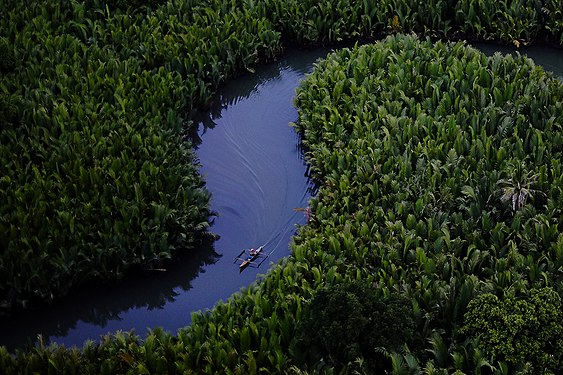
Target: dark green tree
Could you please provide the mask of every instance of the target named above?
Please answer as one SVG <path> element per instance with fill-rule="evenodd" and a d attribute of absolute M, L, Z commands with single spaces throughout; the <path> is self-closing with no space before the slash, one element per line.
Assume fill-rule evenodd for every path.
<path fill-rule="evenodd" d="M 413 318 L 413 312 L 409 302 L 405 297 L 395 294 L 385 297 L 375 287 L 359 282 L 353 282 L 326 287 L 319 291 L 311 302 L 309 308 L 302 325 L 302 336 L 304 344 L 309 347 L 317 358 L 326 358 L 338 367 L 343 366 L 354 361 L 359 358 L 363 360 L 373 368 L 380 368 L 389 366 L 388 361 L 381 352 L 380 348 L 387 352 L 400 351 L 403 346 L 408 343 L 413 336 L 415 326 Z"/>

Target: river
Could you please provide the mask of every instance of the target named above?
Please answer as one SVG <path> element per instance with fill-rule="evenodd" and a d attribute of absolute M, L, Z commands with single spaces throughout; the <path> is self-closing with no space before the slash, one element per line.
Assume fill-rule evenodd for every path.
<path fill-rule="evenodd" d="M 312 189 L 299 145 L 299 137 L 288 124 L 297 119 L 297 112 L 293 105 L 294 92 L 305 73 L 310 71 L 317 58 L 326 56 L 327 49 L 289 53 L 278 62 L 258 68 L 254 74 L 248 73 L 230 82 L 220 89 L 210 111 L 197 116 L 198 132 L 192 135 L 207 187 L 212 194 L 211 209 L 218 213 L 210 230 L 220 239 L 179 259 L 164 272 L 155 272 L 131 277 L 114 287 L 89 287 L 44 310 L 23 313 L 14 318 L 0 322 L 0 344 L 12 350 L 35 340 L 40 333 L 46 342 L 55 342 L 70 346 L 81 346 L 86 339 L 97 339 L 108 332 L 133 329 L 143 337 L 149 327 L 161 327 L 171 332 L 190 323 L 192 312 L 210 308 L 253 282 L 275 262 L 289 254 L 289 244 L 297 225 L 305 224 L 305 215 L 299 209 L 307 206 Z M 268 243 L 264 251 L 268 256 L 258 268 L 248 267 L 241 273 L 234 259 L 243 249 L 257 246 Z"/>
<path fill-rule="evenodd" d="M 180 258 L 164 272 L 155 272 L 131 277 L 114 287 L 89 287 L 46 309 L 23 313 L 8 320 L 0 321 L 0 344 L 12 350 L 34 342 L 40 333 L 46 342 L 81 346 L 85 340 L 97 340 L 100 336 L 109 332 L 133 329 L 143 337 L 148 328 L 160 326 L 171 333 L 191 322 L 191 312 L 212 308 L 219 300 L 224 300 L 256 280 L 265 273 L 271 264 L 288 255 L 291 238 L 297 226 L 305 224 L 305 217 L 299 209 L 307 206 L 312 189 L 299 145 L 298 135 L 287 124 L 297 119 L 297 112 L 292 103 L 294 92 L 303 76 L 312 70 L 314 61 L 328 53 L 327 48 L 311 51 L 290 51 L 279 62 L 258 68 L 254 74 L 246 74 L 226 84 L 217 94 L 211 110 L 198 116 L 199 128 L 194 136 L 202 172 L 212 196 L 211 209 L 218 213 L 211 230 L 218 235 L 219 239 Z M 563 50 L 540 47 L 520 49 L 563 80 Z M 249 267 L 242 272 L 232 260 L 245 248 L 258 246 L 268 243 L 264 252 L 270 256 L 257 268 Z M 507 54 L 515 49 L 489 44 L 478 44 L 479 48 L 490 54 L 497 50 Z"/>

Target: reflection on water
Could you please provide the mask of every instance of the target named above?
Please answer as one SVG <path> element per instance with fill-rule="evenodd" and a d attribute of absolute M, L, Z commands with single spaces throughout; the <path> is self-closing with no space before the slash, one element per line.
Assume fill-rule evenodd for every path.
<path fill-rule="evenodd" d="M 231 82 L 219 91 L 211 110 L 198 116 L 199 130 L 193 136 L 207 186 L 212 194 L 212 210 L 218 213 L 211 231 L 220 236 L 218 240 L 189 253 L 167 266 L 167 272 L 155 271 L 129 278 L 115 287 L 89 287 L 46 310 L 24 313 L 9 320 L 0 321 L 0 345 L 5 345 L 11 350 L 34 341 L 40 333 L 48 341 L 80 346 L 87 339 L 95 340 L 108 332 L 134 329 L 141 337 L 150 328 L 159 326 L 171 332 L 190 323 L 192 312 L 210 308 L 256 280 L 272 263 L 289 254 L 289 244 L 297 224 L 304 224 L 304 214 L 293 209 L 307 206 L 311 189 L 300 150 L 298 137 L 288 123 L 297 120 L 297 113 L 292 103 L 295 88 L 317 58 L 326 55 L 327 49 L 317 51 L 293 53 L 278 63 L 259 68 L 255 74 L 247 74 Z M 264 253 L 271 254 L 259 269 L 249 267 L 241 273 L 233 259 L 242 249 L 268 243 Z"/>
<path fill-rule="evenodd" d="M 305 224 L 303 214 L 294 209 L 307 206 L 311 188 L 300 150 L 298 137 L 288 123 L 297 120 L 297 113 L 292 103 L 294 92 L 304 74 L 312 69 L 315 60 L 327 54 L 327 49 L 309 52 L 295 51 L 279 62 L 259 69 L 255 74 L 248 74 L 230 83 L 220 90 L 209 112 L 200 114 L 196 119 L 200 128 L 192 135 L 202 167 L 201 171 L 212 194 L 212 209 L 218 213 L 212 231 L 220 236 L 216 242 L 200 248 L 174 261 L 165 272 L 154 272 L 141 275 L 110 288 L 87 288 L 48 309 L 22 314 L 10 320 L 0 321 L 0 344 L 12 349 L 34 340 L 39 332 L 48 340 L 71 345 L 81 345 L 87 339 L 95 340 L 107 332 L 135 329 L 138 334 L 144 335 L 149 327 L 160 327 L 173 332 L 191 321 L 191 312 L 208 309 L 254 281 L 260 273 L 265 273 L 270 264 L 289 254 L 288 246 L 296 224 Z M 563 51 L 538 47 L 519 49 L 563 79 Z M 265 252 L 271 255 L 260 269 L 249 268 L 240 273 L 233 259 L 244 248 L 255 247 L 268 242 Z M 486 44 L 476 44 L 489 55 L 498 50 L 504 53 L 512 53 L 515 49 Z"/>
<path fill-rule="evenodd" d="M 281 91 L 285 85 L 291 92 L 291 97 L 293 97 L 293 92 L 297 87 L 288 86 L 288 82 L 279 82 L 288 79 L 295 83 L 304 77 L 304 75 L 312 70 L 313 64 L 317 59 L 325 57 L 331 50 L 327 48 L 320 48 L 311 51 L 293 50 L 289 52 L 278 63 L 260 67 L 254 74 L 246 73 L 220 90 L 211 103 L 209 110 L 199 113 L 194 117 L 194 121 L 199 124 L 199 128 L 192 128 L 190 135 L 190 140 L 198 147 L 201 143 L 203 134 L 209 129 L 214 129 L 216 125 L 216 120 L 220 120 L 225 109 L 235 106 L 241 101 L 248 100 L 257 95 L 264 95 L 266 90 L 275 90 L 277 85 L 282 86 Z M 296 82 L 290 73 L 295 73 L 298 77 Z M 276 92 L 272 92 L 271 95 L 280 95 Z M 280 102 L 287 98 L 279 97 Z"/>
<path fill-rule="evenodd" d="M 11 350 L 32 343 L 40 333 L 46 338 L 65 337 L 72 333 L 74 338 L 66 343 L 80 345 L 85 339 L 97 339 L 102 332 L 109 331 L 113 321 L 124 321 L 123 313 L 129 314 L 129 319 L 142 319 L 142 314 L 134 314 L 135 310 L 157 311 L 163 309 L 167 303 L 173 302 L 178 295 L 187 291 L 192 287 L 191 282 L 207 265 L 215 263 L 220 256 L 213 248 L 210 242 L 189 253 L 179 256 L 174 263 L 166 265 L 166 271 L 150 271 L 127 278 L 116 286 L 83 287 L 78 293 L 52 306 L 39 311 L 24 312 L 9 320 L 0 321 L 0 344 L 5 345 Z M 89 327 L 99 327 L 99 329 L 93 329 Z"/>

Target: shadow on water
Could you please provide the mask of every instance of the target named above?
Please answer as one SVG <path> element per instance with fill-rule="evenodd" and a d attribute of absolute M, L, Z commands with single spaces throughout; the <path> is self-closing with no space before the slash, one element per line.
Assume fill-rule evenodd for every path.
<path fill-rule="evenodd" d="M 108 326 L 111 321 L 120 321 L 123 313 L 133 309 L 162 310 L 167 303 L 173 302 L 178 295 L 191 289 L 193 280 L 209 265 L 214 264 L 221 256 L 215 252 L 212 241 L 208 241 L 201 246 L 187 253 L 179 255 L 174 261 L 166 265 L 165 271 L 145 271 L 132 275 L 116 285 L 109 286 L 91 286 L 82 288 L 65 299 L 54 305 L 40 310 L 24 312 L 12 318 L 0 320 L 0 344 L 7 346 L 8 350 L 12 350 L 33 344 L 40 333 L 48 341 L 50 337 L 64 337 L 77 328 L 78 321 L 103 328 Z M 89 339 L 96 339 L 100 336 L 96 334 Z"/>
<path fill-rule="evenodd" d="M 220 119 L 223 111 L 230 107 L 237 105 L 240 101 L 249 99 L 258 92 L 260 87 L 265 84 L 282 79 L 282 74 L 285 69 L 290 69 L 301 75 L 310 72 L 312 65 L 316 60 L 325 56 L 332 50 L 328 48 L 318 48 L 311 50 L 299 50 L 295 49 L 288 51 L 280 62 L 269 64 L 258 69 L 253 73 L 248 72 L 243 74 L 236 79 L 237 83 L 235 86 L 228 84 L 220 90 L 212 101 L 209 109 L 205 111 L 200 111 L 194 116 L 192 121 L 199 126 L 191 126 L 189 130 L 189 139 L 196 148 L 202 143 L 202 136 L 210 129 L 216 128 L 216 120 Z"/>
<path fill-rule="evenodd" d="M 266 82 L 280 79 L 280 71 L 278 63 L 258 70 L 254 74 L 246 73 L 240 76 L 237 80 L 239 83 L 234 90 L 228 85 L 218 92 L 213 99 L 208 110 L 199 112 L 194 115 L 190 123 L 189 132 L 189 139 L 196 148 L 201 145 L 204 135 L 208 130 L 213 129 L 217 126 L 216 120 L 220 119 L 223 111 L 230 107 L 234 106 L 241 101 L 249 98 L 256 93 L 260 84 Z M 194 122 L 197 126 L 193 126 Z"/>

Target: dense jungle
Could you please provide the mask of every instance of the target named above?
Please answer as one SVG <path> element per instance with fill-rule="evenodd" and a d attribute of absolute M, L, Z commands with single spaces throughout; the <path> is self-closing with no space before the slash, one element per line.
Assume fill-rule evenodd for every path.
<path fill-rule="evenodd" d="M 300 115 L 292 125 L 301 137 L 305 158 L 318 191 L 309 203 L 311 215 L 292 240 L 290 256 L 272 267 L 262 279 L 206 312 L 193 314 L 191 324 L 172 335 L 156 327 L 143 339 L 130 332 L 118 332 L 75 348 L 42 344 L 12 353 L 0 346 L 0 372 L 7 374 L 34 373 L 97 374 L 134 373 L 253 374 L 257 373 L 552 374 L 563 373 L 563 81 L 522 55 L 485 55 L 464 41 L 487 41 L 519 47 L 535 44 L 563 47 L 563 0 L 452 1 L 348 0 L 221 0 L 117 1 L 5 0 L 0 6 L 0 314 L 7 316 L 57 301 L 88 283 L 114 283 L 141 269 L 156 269 L 212 239 L 210 197 L 188 134 L 196 111 L 210 107 L 216 89 L 240 74 L 252 74 L 255 67 L 277 60 L 287 47 L 331 46 L 336 50 L 318 63 L 298 88 L 294 101 Z"/>

